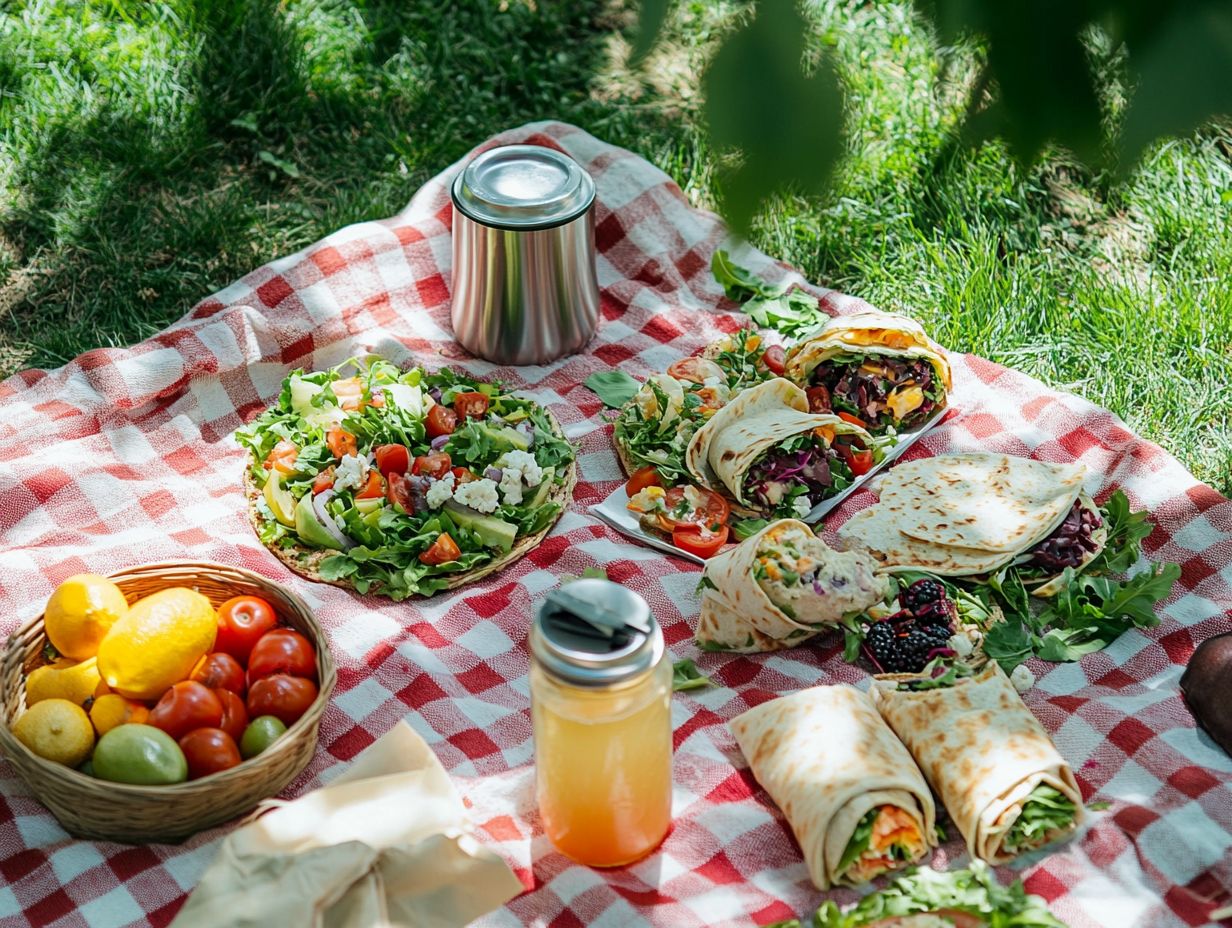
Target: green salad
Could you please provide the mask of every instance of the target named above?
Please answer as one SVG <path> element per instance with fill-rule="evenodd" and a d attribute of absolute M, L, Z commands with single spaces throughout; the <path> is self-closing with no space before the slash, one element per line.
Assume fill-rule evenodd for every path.
<path fill-rule="evenodd" d="M 1020 813 L 1008 830 L 1002 843 L 1005 850 L 1014 853 L 1022 849 L 1032 849 L 1047 843 L 1057 831 L 1067 829 L 1073 825 L 1077 810 L 1073 801 L 1057 789 L 1047 784 L 1041 783 L 1035 787 L 1024 802 Z"/>
<path fill-rule="evenodd" d="M 457 585 L 463 575 L 510 555 L 517 543 L 550 527 L 562 512 L 572 483 L 575 453 L 542 406 L 509 393 L 498 383 L 477 381 L 447 368 L 431 373 L 417 367 L 405 371 L 378 358 L 311 373 L 296 370 L 285 379 L 277 404 L 235 434 L 250 453 L 249 497 L 261 541 L 294 565 L 325 581 L 345 581 L 361 593 L 378 592 L 397 600 Z"/>

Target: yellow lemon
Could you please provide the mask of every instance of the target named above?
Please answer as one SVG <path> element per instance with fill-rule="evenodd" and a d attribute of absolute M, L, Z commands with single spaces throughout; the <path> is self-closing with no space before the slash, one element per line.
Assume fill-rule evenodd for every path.
<path fill-rule="evenodd" d="M 126 614 L 113 625 L 99 646 L 98 667 L 104 681 L 113 692 L 137 700 L 156 700 L 172 685 L 188 677 L 198 659 L 212 649 L 217 633 L 216 614 L 208 599 L 189 588 L 177 587 L 157 592 L 134 603 Z"/>
<path fill-rule="evenodd" d="M 13 735 L 35 754 L 50 761 L 76 767 L 89 757 L 94 747 L 94 730 L 87 715 L 81 707 L 65 699 L 51 698 L 33 705 L 19 718 L 13 728 Z"/>
<path fill-rule="evenodd" d="M 33 705 L 46 699 L 57 698 L 65 699 L 79 706 L 88 698 L 94 696 L 102 681 L 97 666 L 97 658 L 93 657 L 86 661 L 76 662 L 62 658 L 32 671 L 26 679 L 26 705 Z"/>
<path fill-rule="evenodd" d="M 149 709 L 142 704 L 116 694 L 107 694 L 97 698 L 89 710 L 89 718 L 99 736 L 122 724 L 133 723 L 139 724 L 145 723 L 149 715 Z"/>
<path fill-rule="evenodd" d="M 53 593 L 46 606 L 44 617 L 45 631 L 52 644 L 61 655 L 76 660 L 85 660 L 95 656 L 102 640 L 114 623 L 127 613 L 128 607 L 124 596 L 115 584 L 103 577 L 93 574 L 82 574 L 67 578 Z"/>

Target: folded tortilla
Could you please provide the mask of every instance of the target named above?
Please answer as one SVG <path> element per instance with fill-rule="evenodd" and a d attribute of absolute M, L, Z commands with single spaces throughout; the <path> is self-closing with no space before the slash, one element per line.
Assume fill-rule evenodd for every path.
<path fill-rule="evenodd" d="M 968 576 L 984 574 L 998 569 L 1016 556 L 1013 552 L 1003 553 L 983 551 L 971 548 L 942 545 L 921 541 L 899 531 L 896 515 L 892 511 L 877 504 L 856 513 L 839 528 L 838 534 L 842 537 L 863 546 L 887 573 L 922 570 L 941 576 Z"/>
<path fill-rule="evenodd" d="M 809 413 L 807 396 L 801 388 L 782 378 L 776 378 L 743 391 L 721 409 L 693 435 L 686 452 L 686 464 L 693 477 L 703 486 L 726 494 L 747 512 L 756 512 L 744 498 L 743 484 L 746 473 L 759 456 L 773 446 L 793 436 L 819 428 L 826 428 L 833 434 L 853 434 L 871 443 L 871 437 L 864 430 L 833 415 Z"/>
<path fill-rule="evenodd" d="M 704 572 L 701 612 L 696 633 L 697 644 L 705 649 L 729 650 L 747 653 L 774 650 L 796 645 L 842 620 L 847 615 L 861 612 L 885 597 L 886 581 L 875 573 L 878 563 L 865 553 L 836 551 L 815 535 L 809 526 L 797 520 L 784 519 L 773 522 L 735 547 L 708 560 Z M 759 581 L 754 570 L 780 538 L 787 538 L 802 557 L 795 573 L 813 575 L 809 583 L 788 585 L 783 579 Z M 777 571 L 777 561 L 770 566 Z"/>
<path fill-rule="evenodd" d="M 896 689 L 898 683 L 915 675 L 887 675 L 875 677 L 872 695 L 878 710 L 909 750 L 963 836 L 971 855 L 997 866 L 1022 853 L 1072 832 L 1083 818 L 1083 798 L 1069 764 L 1060 755 L 1048 735 L 997 664 L 991 661 L 983 670 L 948 687 L 911 692 Z M 1068 828 L 1048 834 L 1032 847 L 1010 852 L 1002 843 L 1033 789 L 1042 784 L 1051 786 L 1075 804 L 1075 818 Z"/>
<path fill-rule="evenodd" d="M 856 864 L 842 870 L 839 863 L 858 825 L 871 810 L 886 808 L 902 810 L 891 815 L 902 822 L 904 834 L 914 832 L 910 857 L 895 863 L 900 867 L 921 859 L 935 843 L 935 805 L 925 780 L 906 749 L 880 717 L 867 694 L 849 685 L 817 686 L 761 704 L 734 719 L 729 725 L 757 780 L 783 812 L 801 848 L 813 883 L 823 892 L 835 884 L 866 881 L 851 873 Z"/>
<path fill-rule="evenodd" d="M 1098 556 L 1106 546 L 1108 537 L 1108 528 L 1106 522 L 1101 522 L 1100 526 L 1094 529 L 1091 536 L 1096 546 L 1094 550 L 1086 552 L 1081 563 L 1074 570 L 1080 572 Z M 1045 579 L 1037 586 L 1027 585 L 1032 595 L 1043 598 L 1054 596 L 1064 588 L 1064 572 Z M 1092 498 L 1085 493 L 1081 493 L 1077 499 L 1085 509 L 1099 513 L 1099 508 Z"/>

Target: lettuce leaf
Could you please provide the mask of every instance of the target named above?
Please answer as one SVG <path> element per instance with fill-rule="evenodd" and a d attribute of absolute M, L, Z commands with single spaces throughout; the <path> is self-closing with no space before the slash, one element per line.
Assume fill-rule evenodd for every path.
<path fill-rule="evenodd" d="M 867 812 L 857 825 L 839 861 L 838 870 L 840 874 L 848 869 L 870 846 L 874 824 L 879 814 L 879 807 L 875 807 Z"/>
<path fill-rule="evenodd" d="M 1053 830 L 1067 827 L 1073 823 L 1076 812 L 1075 804 L 1065 795 L 1050 785 L 1041 783 L 1035 787 L 1024 802 L 1020 813 L 1006 834 L 1002 844 L 1007 851 L 1015 852 L 1022 848 L 1030 849 L 1040 845 L 1042 839 Z"/>

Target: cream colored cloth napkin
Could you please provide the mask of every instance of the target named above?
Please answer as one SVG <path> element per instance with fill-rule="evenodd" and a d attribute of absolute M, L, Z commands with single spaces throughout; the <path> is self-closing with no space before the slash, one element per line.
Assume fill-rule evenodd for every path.
<path fill-rule="evenodd" d="M 424 740 L 402 722 L 358 756 L 348 771 L 327 785 L 290 802 L 271 801 L 262 805 L 248 822 L 229 836 L 194 892 L 172 924 L 172 928 L 216 928 L 220 925 L 260 928 L 454 928 L 468 923 L 519 894 L 524 887 L 507 865 L 467 833 L 465 809 L 447 774 Z"/>

